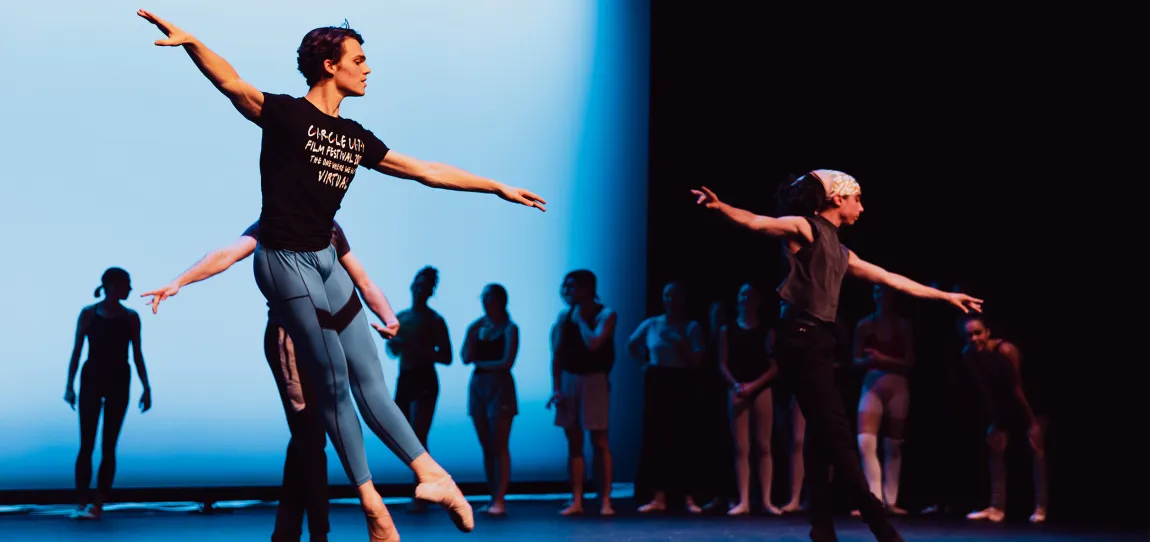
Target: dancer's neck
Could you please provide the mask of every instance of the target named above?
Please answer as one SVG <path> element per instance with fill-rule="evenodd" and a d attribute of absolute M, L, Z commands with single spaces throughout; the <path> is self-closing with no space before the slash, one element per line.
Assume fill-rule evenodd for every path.
<path fill-rule="evenodd" d="M 321 84 L 311 88 L 304 98 L 317 108 L 320 112 L 333 117 L 339 117 L 341 103 L 345 96 L 335 86 L 333 82 L 329 84 Z"/>

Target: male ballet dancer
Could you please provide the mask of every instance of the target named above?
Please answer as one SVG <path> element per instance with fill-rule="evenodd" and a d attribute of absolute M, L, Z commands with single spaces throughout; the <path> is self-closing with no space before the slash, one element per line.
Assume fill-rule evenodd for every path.
<path fill-rule="evenodd" d="M 474 524 L 472 510 L 448 473 L 429 456 L 383 385 L 382 370 L 367 321 L 346 271 L 339 265 L 330 238 L 334 217 L 359 165 L 436 188 L 497 194 L 508 201 L 543 210 L 544 201 L 532 193 L 443 164 L 426 162 L 392 151 L 374 134 L 355 121 L 339 116 L 340 105 L 347 96 L 364 96 L 369 70 L 359 34 L 350 28 L 320 27 L 306 34 L 298 50 L 297 64 L 310 89 L 303 98 L 262 92 L 243 80 L 225 60 L 183 30 L 143 9 L 136 13 L 158 27 L 167 37 L 154 43 L 158 46 L 182 46 L 200 70 L 243 116 L 262 128 L 260 166 L 262 191 L 261 232 L 254 260 L 256 283 L 294 342 L 300 364 L 313 375 L 327 432 L 351 482 L 357 487 L 372 541 L 396 540 L 399 534 L 372 482 L 352 395 L 371 430 L 414 471 L 420 482 L 415 491 L 418 498 L 443 505 L 459 529 L 470 533 Z M 346 349 L 371 352 L 370 356 L 347 358 Z"/>
<path fill-rule="evenodd" d="M 847 482 L 864 520 L 880 542 L 899 542 L 902 538 L 888 520 L 882 504 L 869 490 L 842 401 L 834 380 L 834 328 L 842 279 L 848 274 L 922 298 L 945 300 L 964 311 L 979 311 L 982 301 L 960 293 L 941 292 L 865 261 L 840 243 L 837 230 L 844 224 L 854 224 L 863 210 L 860 187 L 853 177 L 834 170 L 815 170 L 780 188 L 780 209 L 779 218 L 756 215 L 721 202 L 707 187 L 692 191 L 698 203 L 721 214 L 739 226 L 781 239 L 791 271 L 778 289 L 781 300 L 781 317 L 776 332 L 777 357 L 783 377 L 789 380 L 807 421 L 806 458 L 811 524 L 810 538 L 816 542 L 836 541 L 830 506 L 829 465 Z"/>

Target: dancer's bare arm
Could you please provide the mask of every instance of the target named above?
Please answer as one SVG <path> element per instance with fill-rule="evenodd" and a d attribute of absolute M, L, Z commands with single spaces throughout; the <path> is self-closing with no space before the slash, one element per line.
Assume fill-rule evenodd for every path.
<path fill-rule="evenodd" d="M 730 221 L 744 228 L 774 237 L 785 238 L 797 241 L 804 240 L 809 243 L 814 239 L 810 223 L 802 217 L 786 216 L 777 218 L 763 215 L 758 215 L 742 209 L 736 208 L 719 200 L 711 190 L 704 186 L 699 189 L 690 191 L 697 197 L 696 203 L 708 209 L 717 211 Z"/>
<path fill-rule="evenodd" d="M 141 297 L 152 297 L 148 304 L 152 306 L 153 313 L 157 315 L 159 304 L 168 298 L 176 295 L 183 286 L 204 280 L 223 272 L 239 261 L 244 259 L 253 253 L 257 245 L 257 239 L 244 235 L 226 247 L 212 251 L 206 255 L 190 268 L 166 286 L 143 293 Z"/>
<path fill-rule="evenodd" d="M 853 251 L 849 251 L 848 260 L 848 272 L 854 276 L 878 284 L 884 285 L 919 298 L 943 300 L 956 306 L 965 313 L 972 311 L 981 312 L 982 300 L 960 293 L 944 292 L 916 282 L 904 276 L 888 271 L 883 268 L 859 258 Z"/>
<path fill-rule="evenodd" d="M 339 260 L 370 310 L 385 324 L 382 326 L 375 322 L 370 323 L 386 340 L 395 336 L 399 328 L 399 322 L 388 300 L 383 292 L 370 278 L 359 260 L 349 251 L 342 256 Z"/>
<path fill-rule="evenodd" d="M 518 327 L 514 324 L 510 324 L 504 332 L 504 354 L 502 358 L 498 360 L 474 361 L 473 363 L 480 368 L 490 370 L 510 370 L 514 364 L 519 346 L 519 340 Z"/>
<path fill-rule="evenodd" d="M 216 88 L 228 98 L 240 113 L 253 122 L 259 119 L 263 104 L 263 93 L 241 78 L 234 68 L 225 60 L 194 37 L 167 21 L 141 8 L 136 14 L 155 25 L 168 38 L 155 41 L 156 46 L 182 46 L 202 73 L 209 79 Z"/>
<path fill-rule="evenodd" d="M 546 201 L 531 192 L 524 189 L 509 186 L 497 181 L 479 176 L 451 165 L 423 160 L 404 155 L 393 150 L 389 150 L 381 162 L 372 168 L 383 173 L 400 178 L 414 180 L 432 188 L 472 192 L 478 192 L 496 194 L 504 200 L 545 211 L 544 205 Z"/>

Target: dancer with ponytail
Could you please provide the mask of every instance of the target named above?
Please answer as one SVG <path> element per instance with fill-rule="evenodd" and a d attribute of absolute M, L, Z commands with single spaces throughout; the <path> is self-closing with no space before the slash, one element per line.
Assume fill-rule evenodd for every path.
<path fill-rule="evenodd" d="M 75 411 L 78 401 L 81 444 L 75 467 L 75 480 L 79 505 L 72 517 L 79 519 L 100 519 L 105 501 L 113 483 L 116 467 L 116 448 L 129 402 L 131 370 L 127 360 L 129 345 L 133 352 L 133 359 L 143 390 L 139 405 L 142 413 L 151 408 L 150 387 L 141 348 L 141 322 L 137 313 L 121 304 L 131 291 L 130 276 L 125 270 L 114 267 L 106 270 L 94 294 L 97 298 L 104 294 L 102 301 L 84 308 L 79 315 L 64 399 Z M 101 410 L 104 416 L 101 457 L 95 497 L 89 508 L 92 472 L 92 457 Z M 80 393 L 77 401 L 74 383 L 85 338 L 88 342 L 88 358 L 80 372 Z"/>
<path fill-rule="evenodd" d="M 872 495 L 864 475 L 848 419 L 834 379 L 835 323 L 842 281 L 847 274 L 919 297 L 947 301 L 965 312 L 979 311 L 982 301 L 960 293 L 940 292 L 863 260 L 839 242 L 838 228 L 855 223 L 863 211 L 860 186 L 853 177 L 836 170 L 815 170 L 780 188 L 778 217 L 757 215 L 724 203 L 706 186 L 692 192 L 701 206 L 716 211 L 738 226 L 780 239 L 791 271 L 778 289 L 782 304 L 776 338 L 777 356 L 782 378 L 789 382 L 807 419 L 806 468 L 810 493 L 811 539 L 816 542 L 836 541 L 830 501 L 829 465 L 834 467 L 836 476 L 843 478 L 873 535 L 881 542 L 897 542 L 903 540 L 886 515 L 882 502 Z"/>

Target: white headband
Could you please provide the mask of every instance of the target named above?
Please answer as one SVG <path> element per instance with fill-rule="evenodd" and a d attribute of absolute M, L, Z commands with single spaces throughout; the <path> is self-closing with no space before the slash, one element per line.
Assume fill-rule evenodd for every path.
<path fill-rule="evenodd" d="M 821 169 L 810 172 L 823 184 L 823 186 L 828 200 L 836 196 L 840 196 L 844 197 L 861 194 L 861 188 L 859 184 L 852 176 L 840 171 Z"/>

